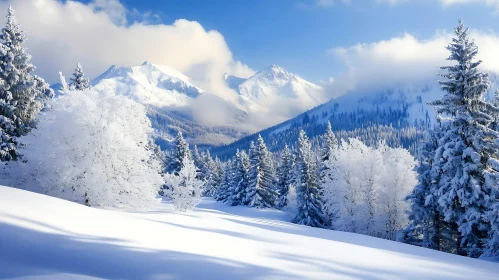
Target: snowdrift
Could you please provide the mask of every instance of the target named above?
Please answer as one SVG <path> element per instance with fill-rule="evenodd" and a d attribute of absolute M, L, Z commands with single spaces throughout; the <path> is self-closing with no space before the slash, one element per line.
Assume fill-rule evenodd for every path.
<path fill-rule="evenodd" d="M 143 213 L 96 209 L 54 198 L 13 188 L 0 186 L 0 279 L 7 279 L 496 279 L 499 274 L 499 264 L 485 261 L 467 258 L 356 234 L 319 229 L 296 225 L 286 222 L 290 217 L 281 211 L 252 209 L 241 207 L 231 207 L 206 199 L 193 212 L 183 213 L 175 212 L 170 204 L 163 203 Z"/>

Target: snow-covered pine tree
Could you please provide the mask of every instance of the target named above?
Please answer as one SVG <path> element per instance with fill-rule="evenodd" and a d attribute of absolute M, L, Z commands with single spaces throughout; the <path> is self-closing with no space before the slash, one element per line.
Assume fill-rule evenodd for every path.
<path fill-rule="evenodd" d="M 31 61 L 31 55 L 28 54 L 24 45 L 26 38 L 15 18 L 13 9 L 10 6 L 8 9 L 6 26 L 2 29 L 0 36 L 0 117 L 0 160 L 11 160 L 17 158 L 15 138 L 24 135 L 28 132 L 35 126 L 35 118 L 44 105 L 44 100 L 53 96 L 53 91 L 43 79 L 35 75 L 30 74 L 35 68 Z"/>
<path fill-rule="evenodd" d="M 335 165 L 328 162 L 336 159 L 334 157 L 334 152 L 338 147 L 338 141 L 334 133 L 333 133 L 331 124 L 328 120 L 327 127 L 325 133 L 321 137 L 321 141 L 322 147 L 319 162 L 320 165 L 319 170 L 319 183 L 322 187 L 327 181 L 332 181 L 325 177 L 331 174 L 330 167 Z"/>
<path fill-rule="evenodd" d="M 233 169 L 232 170 L 233 165 L 231 160 L 228 160 L 223 167 L 223 169 L 221 175 L 221 180 L 220 184 L 217 189 L 214 198 L 218 201 L 225 201 L 229 196 L 229 192 L 232 175 Z"/>
<path fill-rule="evenodd" d="M 279 196 L 277 202 L 277 207 L 281 208 L 285 207 L 288 203 L 288 195 L 290 186 L 294 183 L 294 169 L 295 167 L 294 156 L 286 144 L 282 152 L 280 165 L 279 165 L 277 173 L 278 173 L 278 190 Z"/>
<path fill-rule="evenodd" d="M 89 88 L 90 87 L 89 83 L 89 79 L 85 78 L 84 77 L 84 73 L 82 67 L 80 63 L 77 63 L 77 65 L 74 71 L 73 76 L 70 80 L 71 81 L 70 85 L 70 89 L 75 90 L 84 90 Z"/>
<path fill-rule="evenodd" d="M 256 145 L 252 145 L 252 149 L 250 151 L 250 163 L 251 167 L 249 179 L 250 179 L 246 192 L 246 196 L 243 203 L 252 207 L 274 207 L 277 198 L 277 194 L 275 190 L 275 185 L 276 181 L 272 169 L 272 158 L 261 135 L 259 134 Z"/>
<path fill-rule="evenodd" d="M 236 155 L 233 161 L 233 174 L 231 178 L 230 186 L 228 190 L 229 195 L 225 201 L 228 204 L 232 206 L 243 205 L 243 201 L 246 195 L 246 189 L 248 188 L 250 164 L 248 156 L 244 150 L 242 151 L 237 150 Z"/>
<path fill-rule="evenodd" d="M 184 139 L 181 131 L 178 131 L 174 144 L 173 150 L 169 157 L 169 161 L 167 165 L 167 173 L 178 173 L 183 165 L 183 159 L 186 158 L 192 159 L 192 156 L 189 147 L 187 143 Z"/>
<path fill-rule="evenodd" d="M 432 103 L 439 114 L 443 114 L 447 119 L 443 124 L 443 135 L 439 140 L 439 146 L 436 151 L 433 168 L 437 169 L 441 174 L 438 179 L 438 201 L 444 218 L 451 226 L 452 234 L 459 232 L 459 237 L 456 241 L 455 253 L 476 257 L 481 254 L 488 236 L 490 225 L 484 218 L 487 211 L 491 204 L 491 195 L 498 186 L 498 174 L 496 169 L 497 155 L 497 144 L 493 141 L 499 137 L 498 133 L 489 127 L 494 120 L 498 110 L 493 104 L 484 101 L 484 97 L 489 85 L 488 75 L 478 70 L 481 61 L 474 60 L 479 50 L 469 35 L 468 30 L 460 20 L 458 26 L 454 30 L 455 36 L 447 47 L 450 53 L 448 60 L 455 61 L 455 65 L 440 67 L 448 73 L 442 74 L 446 81 L 438 81 L 445 93 L 441 99 Z"/>
<path fill-rule="evenodd" d="M 219 170 L 216 163 L 211 156 L 210 152 L 208 151 L 204 154 L 203 161 L 204 173 L 205 191 L 204 195 L 209 197 L 213 197 L 214 196 L 217 189 L 220 184 L 221 179 L 220 178 Z"/>
<path fill-rule="evenodd" d="M 196 178 L 197 174 L 197 170 L 192 159 L 185 153 L 182 163 L 181 170 L 175 174 L 165 174 L 165 180 L 168 185 L 174 186 L 168 190 L 168 196 L 172 198 L 175 208 L 180 211 L 186 211 L 191 209 L 200 202 L 203 191 L 203 182 Z"/>
<path fill-rule="evenodd" d="M 418 176 L 418 183 L 407 199 L 410 203 L 409 224 L 403 231 L 401 241 L 411 244 L 433 249 L 441 250 L 441 242 L 444 237 L 442 235 L 444 232 L 444 221 L 438 209 L 437 193 L 438 189 L 432 167 L 436 149 L 438 148 L 438 141 L 440 135 L 437 127 L 434 130 L 429 132 L 426 140 L 421 145 L 419 149 L 419 163 L 416 169 Z"/>
<path fill-rule="evenodd" d="M 323 210 L 323 198 L 321 197 L 322 191 L 317 176 L 316 156 L 312 151 L 312 147 L 304 131 L 302 129 L 299 134 L 298 145 L 298 150 L 296 162 L 297 174 L 297 184 L 296 188 L 297 196 L 297 216 L 291 221 L 294 223 L 317 227 L 323 227 L 327 226 L 328 222 L 327 218 Z"/>

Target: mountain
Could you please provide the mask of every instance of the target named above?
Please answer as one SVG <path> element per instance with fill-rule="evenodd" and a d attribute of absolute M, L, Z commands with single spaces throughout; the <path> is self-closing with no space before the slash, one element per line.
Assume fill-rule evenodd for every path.
<path fill-rule="evenodd" d="M 435 114 L 433 108 L 426 103 L 439 98 L 442 93 L 436 82 L 417 86 L 405 86 L 389 87 L 377 90 L 369 89 L 354 91 L 329 101 L 284 122 L 243 138 L 231 144 L 213 148 L 212 153 L 224 159 L 231 157 L 237 149 L 248 149 L 250 141 L 255 141 L 259 133 L 263 136 L 271 151 L 281 150 L 285 144 L 292 146 L 297 142 L 299 130 L 304 129 L 311 138 L 317 137 L 324 132 L 327 122 L 330 121 L 334 130 L 340 138 L 357 137 L 370 144 L 375 144 L 379 139 L 383 139 L 393 146 L 401 146 L 407 148 L 412 152 L 416 153 L 416 144 L 423 136 L 424 129 L 435 123 Z"/>
<path fill-rule="evenodd" d="M 246 79 L 239 78 L 234 76 L 226 75 L 225 79 L 229 87 L 237 91 L 239 97 L 238 101 L 245 111 L 257 114 L 262 114 L 266 117 L 272 115 L 271 126 L 279 122 L 293 117 L 325 101 L 322 87 L 309 82 L 294 74 L 290 73 L 281 67 L 276 65 L 272 65 L 254 74 L 254 75 Z"/>
<path fill-rule="evenodd" d="M 157 131 L 156 142 L 164 148 L 168 148 L 170 142 L 180 129 L 190 143 L 202 146 L 214 146 L 233 142 L 248 133 L 241 128 L 247 118 L 247 113 L 238 109 L 232 104 L 213 94 L 207 92 L 194 84 L 191 78 L 167 66 L 161 65 L 155 65 L 145 61 L 142 65 L 130 67 L 119 67 L 114 65 L 91 82 L 92 86 L 98 90 L 106 90 L 127 96 L 139 103 L 143 104 L 147 107 L 149 116 L 154 127 Z M 210 113 L 209 109 L 222 111 L 226 114 L 221 122 L 215 124 L 205 122 L 208 118 L 198 112 Z M 206 110 L 198 110 L 200 105 L 211 104 Z"/>

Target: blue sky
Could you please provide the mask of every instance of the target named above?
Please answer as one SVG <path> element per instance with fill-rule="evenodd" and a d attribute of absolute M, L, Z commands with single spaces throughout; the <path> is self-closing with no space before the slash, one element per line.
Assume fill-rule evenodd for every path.
<path fill-rule="evenodd" d="M 128 10 L 136 9 L 142 13 L 150 11 L 159 17 L 151 18 L 151 22 L 169 24 L 181 18 L 199 22 L 206 30 L 217 30 L 223 35 L 236 60 L 240 60 L 256 70 L 271 64 L 277 64 L 314 82 L 318 82 L 345 70 L 345 66 L 335 61 L 333 56 L 327 54 L 327 50 L 334 47 L 347 47 L 360 43 L 374 42 L 400 36 L 407 32 L 419 39 L 431 38 L 439 29 L 451 30 L 461 15 L 466 24 L 476 29 L 499 32 L 499 14 L 491 7 L 482 2 L 448 6 L 443 6 L 438 0 L 414 0 L 394 5 L 365 0 L 358 1 L 354 0 L 346 4 L 338 0 L 331 6 L 321 6 L 313 1 L 271 0 L 216 0 L 212 1 L 192 0 L 120 0 Z"/>

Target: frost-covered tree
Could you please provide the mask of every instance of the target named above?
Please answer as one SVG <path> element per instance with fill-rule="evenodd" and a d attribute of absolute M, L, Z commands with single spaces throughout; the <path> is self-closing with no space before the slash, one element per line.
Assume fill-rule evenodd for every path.
<path fill-rule="evenodd" d="M 72 90 L 84 90 L 89 88 L 90 86 L 89 81 L 90 80 L 84 77 L 84 73 L 82 67 L 80 63 L 77 63 L 77 65 L 74 71 L 73 76 L 70 80 L 71 82 L 69 86 Z"/>
<path fill-rule="evenodd" d="M 40 120 L 37 128 L 23 138 L 24 146 L 22 150 L 25 156 L 22 160 L 6 165 L 10 177 L 1 179 L 6 181 L 1 183 L 46 194 L 91 206 L 111 206 L 141 208 L 156 202 L 156 191 L 163 182 L 161 175 L 161 164 L 155 155 L 150 136 L 153 131 L 145 107 L 125 97 L 109 92 L 99 92 L 88 90 L 83 93 L 71 91 L 53 101 L 50 109 L 40 115 Z"/>
<path fill-rule="evenodd" d="M 272 167 L 273 165 L 271 156 L 264 142 L 263 138 L 259 135 L 256 145 L 251 145 L 250 154 L 250 164 L 251 166 L 249 174 L 249 183 L 245 193 L 244 204 L 248 205 L 251 207 L 274 207 L 277 198 L 277 194 L 275 188 L 276 181 L 273 172 Z"/>
<path fill-rule="evenodd" d="M 328 223 L 327 217 L 323 210 L 323 202 L 321 186 L 319 184 L 317 176 L 317 156 L 312 151 L 312 147 L 304 131 L 302 129 L 299 134 L 298 145 L 298 149 L 296 162 L 297 174 L 296 192 L 297 198 L 297 215 L 292 221 L 293 223 L 302 224 L 315 227 L 325 227 Z"/>
<path fill-rule="evenodd" d="M 205 183 L 205 191 L 204 195 L 210 197 L 214 196 L 217 189 L 221 182 L 221 176 L 219 168 L 216 163 L 211 156 L 210 152 L 208 151 L 203 155 L 202 162 L 203 170 L 204 174 L 203 175 L 203 179 Z"/>
<path fill-rule="evenodd" d="M 17 142 L 14 138 L 24 135 L 32 129 L 35 125 L 35 118 L 44 105 L 45 100 L 53 96 L 53 92 L 45 81 L 41 78 L 32 74 L 35 68 L 31 61 L 31 55 L 28 54 L 24 45 L 26 38 L 15 18 L 13 9 L 9 6 L 7 16 L 7 22 L 0 35 L 0 128 L 0 160 L 10 160 L 18 158 L 15 149 Z"/>
<path fill-rule="evenodd" d="M 183 165 L 183 160 L 187 158 L 192 160 L 192 156 L 189 147 L 187 143 L 184 139 L 181 131 L 178 131 L 174 144 L 172 152 L 168 159 L 168 163 L 166 169 L 167 173 L 178 173 L 181 169 Z"/>
<path fill-rule="evenodd" d="M 442 251 L 441 244 L 444 223 L 443 218 L 440 214 L 438 207 L 437 195 L 438 185 L 436 180 L 434 180 L 433 163 L 435 152 L 438 147 L 439 134 L 437 129 L 430 132 L 426 140 L 420 146 L 418 159 L 419 163 L 416 169 L 418 176 L 418 183 L 406 199 L 410 202 L 409 224 L 403 232 L 402 241 L 411 244 Z"/>
<path fill-rule="evenodd" d="M 290 186 L 294 184 L 295 180 L 294 171 L 295 167 L 294 156 L 286 144 L 281 155 L 281 161 L 277 171 L 278 175 L 278 183 L 277 181 L 279 195 L 277 203 L 277 207 L 281 208 L 285 207 L 288 203 L 288 195 Z"/>
<path fill-rule="evenodd" d="M 250 164 L 249 158 L 245 151 L 241 151 L 237 150 L 236 155 L 232 163 L 233 164 L 232 171 L 232 175 L 230 179 L 230 185 L 228 191 L 228 196 L 225 202 L 230 205 L 234 206 L 239 205 L 243 205 L 246 195 L 246 191 L 248 187 L 249 182 L 249 178 Z"/>
<path fill-rule="evenodd" d="M 338 141 L 334 133 L 333 133 L 331 124 L 328 120 L 325 133 L 321 137 L 321 143 L 322 147 L 320 152 L 319 173 L 319 181 L 321 185 L 325 184 L 327 182 L 333 182 L 328 177 L 331 172 L 329 169 L 332 165 L 330 161 L 336 160 L 335 155 L 335 151 L 338 147 Z M 331 215 L 327 209 L 327 204 L 325 210 L 328 215 Z"/>
<path fill-rule="evenodd" d="M 225 164 L 222 172 L 220 185 L 218 187 L 214 198 L 218 201 L 225 201 L 230 195 L 230 185 L 232 181 L 233 173 L 233 165 L 231 160 L 228 160 Z"/>
<path fill-rule="evenodd" d="M 454 233 L 458 230 L 459 234 L 454 253 L 477 257 L 482 253 L 491 226 L 484 218 L 486 213 L 492 202 L 491 195 L 498 186 L 497 153 L 497 145 L 495 141 L 499 136 L 490 126 L 499 110 L 492 104 L 485 101 L 484 97 L 489 86 L 488 74 L 479 71 L 480 61 L 474 60 L 479 50 L 469 35 L 468 28 L 460 21 L 454 31 L 455 36 L 447 47 L 450 53 L 448 60 L 456 63 L 453 65 L 440 67 L 447 72 L 441 75 L 446 79 L 439 82 L 445 93 L 441 99 L 432 103 L 435 107 L 438 113 L 448 118 L 443 122 L 443 134 L 439 141 L 439 146 L 436 151 L 433 168 L 439 169 L 438 184 L 439 188 L 437 193 L 439 205 L 445 220 L 449 222 Z"/>
<path fill-rule="evenodd" d="M 357 139 L 349 139 L 349 141 L 343 141 L 338 149 L 333 151 L 333 157 L 327 162 L 329 171 L 323 185 L 325 203 L 333 229 L 364 234 L 388 239 L 395 240 L 397 235 L 407 224 L 407 218 L 405 213 L 408 209 L 408 203 L 404 200 L 416 183 L 416 178 L 413 171 L 414 160 L 407 150 L 387 147 L 384 143 L 380 143 L 375 147 L 369 147 Z"/>
<path fill-rule="evenodd" d="M 168 173 L 164 175 L 167 184 L 173 187 L 167 190 L 169 196 L 172 200 L 175 208 L 180 211 L 185 211 L 190 210 L 196 206 L 201 201 L 204 183 L 201 180 L 197 179 L 197 169 L 192 159 L 185 153 L 180 171 L 176 173 Z"/>

